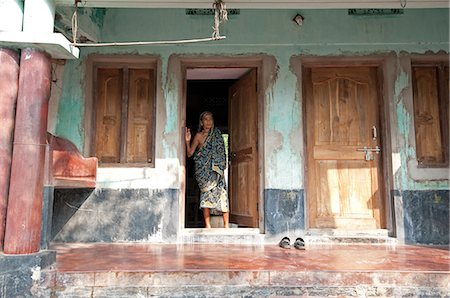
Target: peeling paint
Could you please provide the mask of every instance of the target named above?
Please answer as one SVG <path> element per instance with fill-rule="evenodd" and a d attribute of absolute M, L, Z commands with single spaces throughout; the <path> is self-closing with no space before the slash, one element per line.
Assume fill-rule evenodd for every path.
<path fill-rule="evenodd" d="M 290 58 L 300 54 L 338 56 L 371 54 L 393 52 L 423 53 L 430 51 L 448 50 L 448 25 L 448 10 L 442 9 L 407 10 L 401 17 L 349 18 L 345 10 L 306 10 L 304 16 L 307 23 L 300 28 L 294 26 L 291 20 L 296 11 L 287 9 L 273 10 L 246 10 L 241 10 L 241 15 L 232 17 L 221 32 L 228 37 L 218 42 L 174 46 L 116 47 L 81 50 L 82 60 L 90 53 L 105 54 L 147 54 L 161 57 L 158 76 L 160 77 L 155 138 L 158 162 L 155 169 L 151 169 L 152 175 L 159 175 L 168 169 L 164 166 L 159 166 L 163 159 L 172 159 L 176 165 L 171 169 L 170 182 L 178 183 L 179 157 L 182 149 L 180 109 L 181 91 L 180 79 L 176 74 L 180 69 L 170 69 L 170 56 L 175 55 L 203 54 L 208 55 L 266 55 L 274 58 L 268 67 L 274 69 L 270 78 L 264 78 L 267 82 L 265 93 L 264 121 L 265 187 L 277 189 L 302 189 L 304 168 L 301 96 L 296 75 L 291 69 Z M 95 20 L 103 40 L 112 41 L 147 41 L 184 39 L 192 37 L 210 36 L 212 19 L 207 17 L 194 17 L 186 16 L 183 9 L 109 9 L 94 11 L 84 8 L 89 16 Z M 85 95 L 84 88 L 85 67 L 82 62 L 68 61 L 65 67 L 56 131 L 58 135 L 68 138 L 80 149 L 84 146 L 83 120 Z M 394 88 L 395 114 L 398 120 L 391 124 L 398 126 L 399 137 L 402 141 L 396 166 L 395 184 L 404 189 L 411 188 L 444 187 L 449 185 L 444 182 L 416 183 L 407 176 L 407 161 L 416 154 L 410 145 L 409 134 L 411 130 L 412 119 L 403 101 L 404 91 L 409 87 L 409 76 L 403 71 L 397 75 Z M 148 179 L 139 180 L 136 184 L 140 186 Z M 267 18 L 278 21 L 268 23 Z"/>
<path fill-rule="evenodd" d="M 92 8 L 90 11 L 89 16 L 90 20 L 96 25 L 100 28 L 102 27 L 104 20 L 106 12 L 106 9 L 104 8 Z M 84 9 L 83 11 L 85 11 Z"/>
<path fill-rule="evenodd" d="M 402 69 L 398 75 L 395 82 L 394 93 L 396 97 L 400 100 L 403 96 L 402 94 L 405 89 L 409 86 L 409 78 L 407 74 Z"/>
<path fill-rule="evenodd" d="M 84 97 L 81 79 L 81 75 L 83 75 L 83 69 L 79 65 L 80 61 L 67 61 L 64 71 L 62 86 L 63 88 L 59 104 L 56 128 L 56 135 L 66 138 L 75 144 L 80 152 L 82 152 L 84 141 L 83 124 L 81 120 L 84 118 L 84 111 L 85 97 Z"/>
<path fill-rule="evenodd" d="M 31 279 L 34 281 L 39 281 L 41 277 L 41 270 L 40 266 L 35 266 L 31 268 L 32 276 L 31 274 Z"/>

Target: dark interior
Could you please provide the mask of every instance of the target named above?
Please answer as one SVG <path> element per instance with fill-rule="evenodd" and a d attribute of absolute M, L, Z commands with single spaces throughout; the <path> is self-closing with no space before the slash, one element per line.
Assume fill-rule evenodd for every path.
<path fill-rule="evenodd" d="M 187 80 L 186 102 L 186 120 L 187 126 L 191 131 L 193 137 L 198 130 L 199 118 L 200 114 L 204 111 L 209 111 L 213 114 L 215 126 L 219 128 L 223 134 L 228 134 L 228 88 L 237 80 Z M 187 169 L 185 202 L 185 228 L 199 228 L 204 227 L 203 215 L 199 207 L 199 190 L 194 175 L 194 163 L 192 158 L 188 158 L 186 163 Z"/>

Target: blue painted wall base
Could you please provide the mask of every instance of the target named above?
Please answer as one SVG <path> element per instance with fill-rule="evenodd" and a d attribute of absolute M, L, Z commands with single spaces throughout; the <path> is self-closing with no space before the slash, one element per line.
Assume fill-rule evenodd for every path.
<path fill-rule="evenodd" d="M 0 253 L 0 297 L 34 297 L 32 288 L 40 285 L 44 273 L 41 271 L 56 263 L 56 251 L 41 251 L 37 253 L 26 255 L 5 255 Z M 34 271 L 38 274 L 33 275 Z"/>
<path fill-rule="evenodd" d="M 176 238 L 178 223 L 178 201 L 179 191 L 175 189 L 163 189 L 159 190 L 141 189 L 96 189 L 95 191 L 83 189 L 71 189 L 61 190 L 57 189 L 55 193 L 53 215 L 52 233 L 55 242 L 123 242 L 132 241 L 149 242 L 172 241 Z"/>
<path fill-rule="evenodd" d="M 264 193 L 265 211 L 265 228 L 266 236 L 270 238 L 288 236 L 293 238 L 296 237 L 302 237 L 304 234 L 305 225 L 304 194 L 304 189 L 291 190 L 275 189 L 265 189 Z"/>
<path fill-rule="evenodd" d="M 449 190 L 427 190 L 425 191 L 402 191 L 404 219 L 405 242 L 409 244 L 424 244 L 449 245 Z"/>

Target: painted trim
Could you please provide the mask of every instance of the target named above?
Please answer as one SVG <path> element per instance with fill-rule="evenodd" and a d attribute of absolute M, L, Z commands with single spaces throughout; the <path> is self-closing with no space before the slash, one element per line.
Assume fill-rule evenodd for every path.
<path fill-rule="evenodd" d="M 348 0 L 344 1 L 334 0 L 288 0 L 280 1 L 248 0 L 244 1 L 236 0 L 225 1 L 229 8 L 278 9 L 287 9 L 291 8 L 298 9 L 328 9 L 333 8 L 337 9 L 352 8 L 401 8 L 400 0 L 385 0 L 381 1 L 359 0 Z M 83 2 L 83 7 L 99 7 L 144 8 L 211 8 L 212 0 L 183 1 L 139 0 L 95 0 Z M 450 3 L 446 0 L 408 0 L 406 3 L 406 8 L 448 8 Z M 55 0 L 57 6 L 73 6 L 73 0 Z"/>

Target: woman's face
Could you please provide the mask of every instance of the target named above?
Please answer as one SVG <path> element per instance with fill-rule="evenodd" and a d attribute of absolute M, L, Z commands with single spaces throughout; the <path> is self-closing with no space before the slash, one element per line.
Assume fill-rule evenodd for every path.
<path fill-rule="evenodd" d="M 211 114 L 207 114 L 202 117 L 202 123 L 203 129 L 204 129 L 208 130 L 212 128 L 214 124 L 214 122 L 213 118 Z"/>

